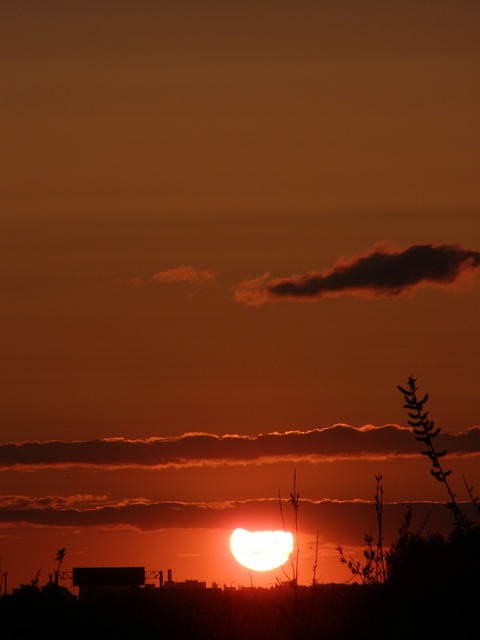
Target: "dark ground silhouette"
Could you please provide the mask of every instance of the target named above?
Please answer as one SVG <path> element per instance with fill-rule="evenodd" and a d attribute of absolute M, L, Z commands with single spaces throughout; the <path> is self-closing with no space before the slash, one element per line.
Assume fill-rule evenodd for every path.
<path fill-rule="evenodd" d="M 0 623 L 1 637 L 6 639 L 67 638 L 72 640 L 87 638 L 117 639 L 240 640 L 276 639 L 280 640 L 307 639 L 355 640 L 446 639 L 458 640 L 475 637 L 479 630 L 478 607 L 480 600 L 480 580 L 478 572 L 469 571 L 467 576 L 443 575 L 441 571 L 434 578 L 410 575 L 408 580 L 399 579 L 391 583 L 369 585 L 349 584 L 320 584 L 313 587 L 293 587 L 287 584 L 269 589 L 245 588 L 241 590 L 199 589 L 190 591 L 150 589 L 136 589 L 100 595 L 90 601 L 83 602 L 67 596 L 64 591 L 29 589 L 0 598 Z"/>

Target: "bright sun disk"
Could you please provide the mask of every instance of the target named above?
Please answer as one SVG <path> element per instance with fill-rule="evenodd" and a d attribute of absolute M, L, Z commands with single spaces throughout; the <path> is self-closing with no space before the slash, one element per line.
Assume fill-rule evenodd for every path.
<path fill-rule="evenodd" d="M 268 571 L 280 567 L 288 560 L 293 549 L 293 536 L 290 532 L 282 531 L 261 531 L 251 532 L 241 528 L 237 528 L 232 534 L 230 541 L 230 547 L 233 555 L 237 561 L 245 567 L 257 571 Z"/>

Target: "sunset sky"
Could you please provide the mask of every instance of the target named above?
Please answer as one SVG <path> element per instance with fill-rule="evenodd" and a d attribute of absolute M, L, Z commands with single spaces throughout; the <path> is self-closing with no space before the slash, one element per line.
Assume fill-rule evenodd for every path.
<path fill-rule="evenodd" d="M 250 584 L 250 575 L 231 558 L 227 542 L 233 528 L 283 528 L 277 497 L 289 498 L 295 467 L 300 498 L 300 582 L 311 582 L 316 532 L 320 535 L 318 580 L 348 580 L 335 548 L 339 544 L 355 553 L 374 520 L 375 473 L 384 476 L 388 543 L 394 537 L 408 501 L 414 501 L 414 526 L 421 526 L 432 504 L 446 499 L 407 425 L 398 386 L 414 373 L 444 434 L 452 480 L 459 499 L 467 499 L 462 474 L 480 491 L 480 126 L 480 4 L 469 0 L 382 1 L 246 0 L 56 2 L 1 3 L 0 20 L 2 87 L 1 149 L 1 291 L 0 572 L 9 571 L 9 589 L 30 580 L 42 566 L 41 583 L 53 572 L 56 549 L 67 546 L 65 566 L 134 565 L 173 571 L 176 579 L 192 578 L 229 584 Z M 428 527 L 448 531 L 450 514 L 435 504 Z M 274 584 L 279 571 L 253 577 L 255 584 Z M 290 504 L 284 503 L 286 526 L 294 523 Z"/>

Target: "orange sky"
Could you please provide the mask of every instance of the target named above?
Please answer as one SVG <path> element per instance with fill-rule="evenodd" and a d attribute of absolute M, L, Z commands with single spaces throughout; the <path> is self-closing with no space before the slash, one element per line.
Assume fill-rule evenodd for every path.
<path fill-rule="evenodd" d="M 406 424 L 397 387 L 413 372 L 431 396 L 431 410 L 442 430 L 454 435 L 479 425 L 480 197 L 479 189 L 480 9 L 476 3 L 439 0 L 411 6 L 403 2 L 213 2 L 85 2 L 59 7 L 56 1 L 9 3 L 1 8 L 2 115 L 1 314 L 0 458 L 8 443 L 59 440 L 61 456 L 69 441 L 93 441 L 92 451 L 103 450 L 103 438 L 175 438 L 187 432 L 248 435 L 324 429 L 340 422 L 352 426 Z M 32 578 L 59 546 L 68 546 L 70 563 L 100 563 L 95 544 L 110 564 L 133 563 L 173 570 L 182 576 L 249 583 L 226 561 L 215 564 L 206 554 L 224 547 L 223 523 L 208 521 L 199 540 L 189 527 L 159 529 L 124 517 L 119 530 L 109 523 L 58 525 L 55 511 L 125 506 L 123 501 L 193 503 L 275 499 L 279 489 L 288 497 L 293 467 L 300 465 L 301 491 L 309 500 L 372 500 L 375 473 L 382 472 L 389 500 L 442 500 L 424 459 L 406 457 L 392 445 L 383 461 L 358 460 L 358 452 L 335 462 L 342 449 L 337 440 L 328 460 L 299 461 L 296 449 L 249 466 L 218 460 L 214 465 L 136 466 L 112 470 L 108 456 L 96 466 L 77 466 L 60 456 L 61 467 L 44 464 L 42 447 L 31 469 L 17 458 L 0 471 L 1 508 L 50 513 L 40 528 L 33 514 L 20 527 L 17 515 L 1 515 L 0 556 L 16 582 Z M 451 459 L 462 494 L 462 472 L 479 488 L 477 449 Z M 340 529 L 325 532 L 325 558 L 342 536 L 340 515 L 334 516 Z M 349 530 L 347 544 L 362 543 L 364 530 Z M 23 562 L 33 539 L 38 541 L 38 554 Z M 316 533 L 312 513 L 304 535 Z"/>

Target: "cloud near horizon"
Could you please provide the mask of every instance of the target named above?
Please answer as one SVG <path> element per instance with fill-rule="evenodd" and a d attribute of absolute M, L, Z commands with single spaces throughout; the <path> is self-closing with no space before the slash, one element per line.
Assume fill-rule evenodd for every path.
<path fill-rule="evenodd" d="M 269 498 L 209 503 L 172 501 L 149 501 L 142 498 L 114 503 L 86 505 L 74 508 L 67 506 L 61 507 L 57 495 L 43 498 L 41 504 L 31 498 L 9 496 L 9 503 L 4 506 L 0 503 L 0 526 L 5 527 L 26 526 L 70 528 L 134 529 L 140 531 L 152 531 L 166 529 L 233 529 L 239 526 L 245 526 L 251 530 L 269 528 L 282 529 L 282 517 L 277 498 Z M 325 499 L 317 500 L 301 499 L 301 532 L 313 534 L 321 527 L 320 534 L 323 542 L 358 543 L 358 532 L 368 531 L 375 518 L 374 500 L 339 500 Z M 415 523 L 423 523 L 429 517 L 432 529 L 447 532 L 451 530 L 451 514 L 444 503 L 426 501 L 416 502 L 384 502 L 384 531 L 386 536 L 394 538 L 405 513 L 407 505 L 412 504 L 412 513 Z M 284 514 L 287 528 L 291 526 L 288 500 L 284 499 Z M 473 517 L 472 505 L 466 504 L 463 508 Z"/>
<path fill-rule="evenodd" d="M 254 436 L 236 435 L 218 435 L 202 433 L 188 433 L 181 436 L 140 439 L 111 438 L 86 441 L 56 441 L 13 443 L 0 445 L 0 468 L 24 468 L 89 466 L 107 468 L 132 467 L 157 468 L 199 466 L 215 466 L 221 464 L 244 464 L 276 462 L 284 460 L 308 460 L 312 462 L 325 459 L 409 456 L 420 456 L 417 442 L 410 429 L 396 425 L 354 427 L 343 424 L 338 424 L 331 427 L 300 431 L 276 432 Z M 451 455 L 480 454 L 480 427 L 473 428 L 458 434 L 441 433 L 438 439 L 438 447 L 445 448 Z"/>
<path fill-rule="evenodd" d="M 414 245 L 402 251 L 397 251 L 385 244 L 375 247 L 364 254 L 347 259 L 338 260 L 331 269 L 283 278 L 270 278 L 269 272 L 258 278 L 245 280 L 239 284 L 234 294 L 235 301 L 252 306 L 259 306 L 266 303 L 284 300 L 289 301 L 313 301 L 329 296 L 337 296 L 345 294 L 369 298 L 398 296 L 426 286 L 451 286 L 462 277 L 480 269 L 480 252 L 464 249 L 460 246 L 451 244 L 437 245 Z"/>
<path fill-rule="evenodd" d="M 130 284 L 136 287 L 139 287 L 150 284 L 166 284 L 185 283 L 190 284 L 205 285 L 210 283 L 218 277 L 218 272 L 213 269 L 198 269 L 188 266 L 179 266 L 156 273 L 150 278 L 145 280 L 140 278 L 134 278 L 129 280 Z"/>

